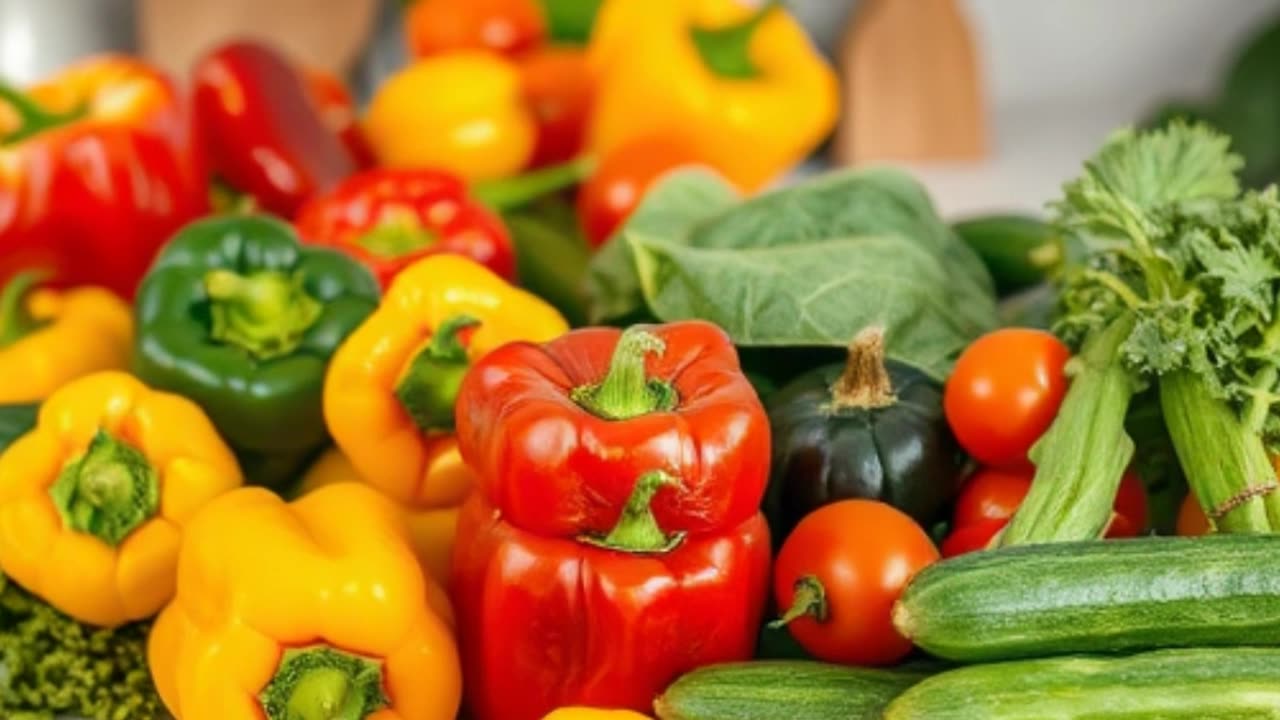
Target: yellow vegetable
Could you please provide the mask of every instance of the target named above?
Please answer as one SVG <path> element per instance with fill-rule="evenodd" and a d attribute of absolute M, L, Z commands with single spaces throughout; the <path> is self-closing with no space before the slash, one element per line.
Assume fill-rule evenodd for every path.
<path fill-rule="evenodd" d="M 569 707 L 556 710 L 543 718 L 543 720 L 649 720 L 648 716 L 628 710 L 613 710 L 578 707 Z"/>
<path fill-rule="evenodd" d="M 514 175 L 527 165 L 533 154 L 537 130 L 536 121 L 523 102 L 519 69 L 501 56 L 480 51 L 462 51 L 419 60 L 386 80 L 372 99 L 363 126 L 380 164 L 393 167 L 430 167 L 448 170 L 470 180 L 486 180 Z"/>
<path fill-rule="evenodd" d="M 128 374 L 110 371 L 88 375 L 63 386 L 42 404 L 36 427 L 11 445 L 0 459 L 0 569 L 17 583 L 71 617 L 90 624 L 111 627 L 154 615 L 173 595 L 179 544 L 192 515 L 215 497 L 241 485 L 242 479 L 234 457 L 198 406 L 182 397 L 151 390 Z"/>

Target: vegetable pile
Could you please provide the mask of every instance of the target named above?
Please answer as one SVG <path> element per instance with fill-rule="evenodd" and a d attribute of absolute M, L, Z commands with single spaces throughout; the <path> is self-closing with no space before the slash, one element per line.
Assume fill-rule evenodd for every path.
<path fill-rule="evenodd" d="M 406 12 L 413 59 L 358 112 L 342 84 L 248 41 L 216 48 L 196 66 L 188 104 L 161 73 L 132 58 L 91 59 L 26 92 L 0 83 L 0 159 L 15 170 L 12 212 L 0 220 L 0 717 L 111 720 L 732 720 L 1280 717 L 1280 492 L 1280 193 L 1241 189 L 1229 138 L 1197 124 L 1116 133 L 1041 218 L 1002 215 L 945 223 L 915 179 L 887 167 L 840 171 L 760 192 L 816 146 L 835 120 L 834 77 L 778 2 L 747 10 L 731 0 L 569 2 L 565 0 L 417 0 Z M 165 202 L 120 190 L 135 181 Z M 77 167 L 71 147 L 95 151 Z"/>

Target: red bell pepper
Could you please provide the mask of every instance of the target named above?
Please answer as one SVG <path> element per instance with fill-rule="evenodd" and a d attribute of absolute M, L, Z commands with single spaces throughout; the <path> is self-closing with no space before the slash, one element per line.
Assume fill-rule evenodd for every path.
<path fill-rule="evenodd" d="M 570 539 L 549 538 L 515 528 L 481 493 L 475 493 L 461 511 L 453 561 L 453 595 L 457 609 L 467 702 L 474 720 L 538 720 L 558 706 L 590 706 L 651 711 L 653 698 L 681 674 L 707 664 L 746 660 L 752 656 L 767 593 L 770 558 L 768 527 L 760 513 L 719 534 L 686 538 L 675 547 L 661 552 L 617 551 Z M 647 499 L 668 478 L 660 473 L 643 475 L 618 531 L 634 538 L 656 538 L 662 546 L 670 542 L 647 509 Z"/>
<path fill-rule="evenodd" d="M 501 219 L 478 201 L 471 198 L 466 183 L 452 174 L 428 169 L 389 169 L 369 170 L 346 179 L 332 191 L 306 204 L 299 213 L 296 224 L 303 241 L 338 248 L 356 257 L 372 271 L 385 289 L 400 270 L 427 255 L 453 253 L 468 256 L 508 280 L 515 279 L 516 263 L 511 240 Z"/>
<path fill-rule="evenodd" d="M 78 63 L 24 92 L 0 82 L 0 280 L 37 265 L 52 272 L 53 285 L 102 285 L 129 299 L 159 248 L 182 225 L 207 211 L 207 189 L 190 144 L 189 125 L 173 85 L 161 72 L 135 59 L 105 55 Z"/>
<path fill-rule="evenodd" d="M 197 130 L 215 176 L 235 190 L 250 195 L 261 209 L 292 219 L 300 206 L 310 197 L 328 190 L 357 170 L 357 164 L 340 138 L 323 120 L 303 75 L 278 53 L 260 44 L 241 41 L 223 45 L 202 59 L 194 71 L 194 107 Z"/>
<path fill-rule="evenodd" d="M 626 330 L 592 328 L 573 331 L 543 346 L 521 343 L 504 346 L 483 357 L 465 378 L 458 397 L 456 424 L 460 451 L 492 501 L 513 525 L 537 534 L 570 538 L 609 530 L 630 496 L 636 477 L 650 470 L 664 470 L 678 479 L 678 484 L 655 498 L 654 511 L 662 528 L 699 534 L 736 527 L 757 512 L 767 479 L 771 456 L 768 419 L 750 383 L 740 371 L 736 352 L 726 333 L 708 322 L 688 321 Z"/>

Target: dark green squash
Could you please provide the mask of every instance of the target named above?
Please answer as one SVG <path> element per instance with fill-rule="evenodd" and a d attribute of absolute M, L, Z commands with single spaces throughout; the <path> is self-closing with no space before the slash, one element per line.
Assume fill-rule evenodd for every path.
<path fill-rule="evenodd" d="M 860 334 L 850 347 L 846 364 L 821 367 L 802 375 L 769 397 L 767 407 L 771 423 L 773 448 L 772 475 L 764 506 L 776 542 L 781 543 L 803 516 L 824 505 L 844 498 L 881 499 L 905 512 L 927 529 L 942 515 L 957 491 L 964 457 L 947 424 L 942 405 L 942 387 L 921 372 L 884 358 L 883 331 L 874 327 Z"/>

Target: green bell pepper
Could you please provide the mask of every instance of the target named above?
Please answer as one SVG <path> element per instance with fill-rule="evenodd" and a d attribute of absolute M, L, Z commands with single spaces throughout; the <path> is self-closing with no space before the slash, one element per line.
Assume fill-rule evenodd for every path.
<path fill-rule="evenodd" d="M 305 458 L 327 440 L 321 397 L 325 370 L 334 350 L 377 306 L 380 288 L 371 274 L 358 262 L 334 250 L 301 245 L 291 225 L 264 215 L 228 215 L 197 221 L 186 226 L 166 246 L 142 282 L 135 303 L 137 334 L 134 372 L 150 385 L 186 396 L 202 406 L 236 453 L 271 471 L 256 476 L 246 467 L 250 480 L 272 484 L 289 475 L 293 462 L 267 462 L 275 458 Z"/>

